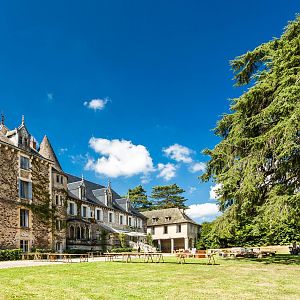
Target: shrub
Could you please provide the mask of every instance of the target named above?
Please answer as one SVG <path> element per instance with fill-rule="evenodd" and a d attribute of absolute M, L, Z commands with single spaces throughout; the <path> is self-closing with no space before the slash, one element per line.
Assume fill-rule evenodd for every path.
<path fill-rule="evenodd" d="M 0 261 L 2 261 L 17 260 L 21 259 L 22 251 L 21 249 L 12 249 L 10 250 L 0 250 Z"/>

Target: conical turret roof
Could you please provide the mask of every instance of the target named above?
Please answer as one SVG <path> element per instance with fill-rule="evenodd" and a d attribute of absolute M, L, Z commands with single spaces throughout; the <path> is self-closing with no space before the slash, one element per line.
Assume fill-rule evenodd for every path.
<path fill-rule="evenodd" d="M 55 153 L 47 136 L 45 135 L 40 145 L 39 152 L 42 156 L 52 161 L 57 168 L 61 171 L 62 169 L 60 164 Z"/>

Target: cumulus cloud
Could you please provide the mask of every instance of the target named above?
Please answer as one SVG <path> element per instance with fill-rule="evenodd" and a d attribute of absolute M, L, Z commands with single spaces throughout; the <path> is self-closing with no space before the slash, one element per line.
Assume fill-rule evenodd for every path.
<path fill-rule="evenodd" d="M 168 181 L 175 177 L 176 175 L 176 166 L 174 164 L 170 163 L 165 164 L 159 163 L 158 166 L 159 174 L 156 176 L 162 178 L 166 181 Z"/>
<path fill-rule="evenodd" d="M 89 109 L 93 109 L 95 111 L 99 110 L 103 110 L 108 102 L 108 99 L 106 98 L 104 99 L 93 99 L 89 101 L 85 101 L 84 104 L 84 106 L 88 107 Z"/>
<path fill-rule="evenodd" d="M 190 163 L 193 161 L 191 157 L 192 153 L 194 153 L 194 151 L 184 146 L 177 144 L 175 144 L 163 149 L 163 153 L 168 157 L 178 162 Z"/>
<path fill-rule="evenodd" d="M 193 173 L 200 172 L 205 172 L 206 168 L 206 164 L 202 162 L 197 162 L 193 164 L 192 164 L 189 169 L 189 171 Z"/>
<path fill-rule="evenodd" d="M 219 209 L 217 204 L 211 203 L 204 203 L 202 204 L 196 204 L 190 205 L 186 212 L 187 215 L 192 218 L 200 218 L 215 217 L 219 215 L 220 214 Z"/>
<path fill-rule="evenodd" d="M 134 145 L 131 141 L 114 139 L 112 140 L 92 137 L 89 142 L 89 145 L 100 157 L 96 159 L 89 158 L 84 169 L 88 170 L 92 170 L 99 174 L 115 178 L 121 176 L 131 177 L 131 176 L 139 174 L 146 174 L 154 170 L 152 159 L 146 147 L 142 145 Z"/>
<path fill-rule="evenodd" d="M 222 188 L 222 184 L 217 184 L 215 185 L 210 187 L 210 193 L 209 191 L 210 199 L 213 200 L 217 200 L 219 198 L 218 193 L 218 191 Z"/>

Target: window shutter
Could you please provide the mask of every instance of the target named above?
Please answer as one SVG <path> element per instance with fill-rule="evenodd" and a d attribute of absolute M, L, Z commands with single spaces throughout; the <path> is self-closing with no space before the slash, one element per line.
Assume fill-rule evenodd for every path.
<path fill-rule="evenodd" d="M 74 215 L 77 215 L 77 205 L 78 204 L 74 203 Z"/>

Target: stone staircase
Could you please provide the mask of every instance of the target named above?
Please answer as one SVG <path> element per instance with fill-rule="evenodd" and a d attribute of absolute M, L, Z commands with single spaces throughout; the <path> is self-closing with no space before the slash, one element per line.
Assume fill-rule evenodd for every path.
<path fill-rule="evenodd" d="M 140 251 L 143 252 L 156 252 L 157 250 L 156 248 L 152 246 L 141 242 L 137 242 L 129 241 L 129 246 L 137 251 L 140 246 Z"/>

